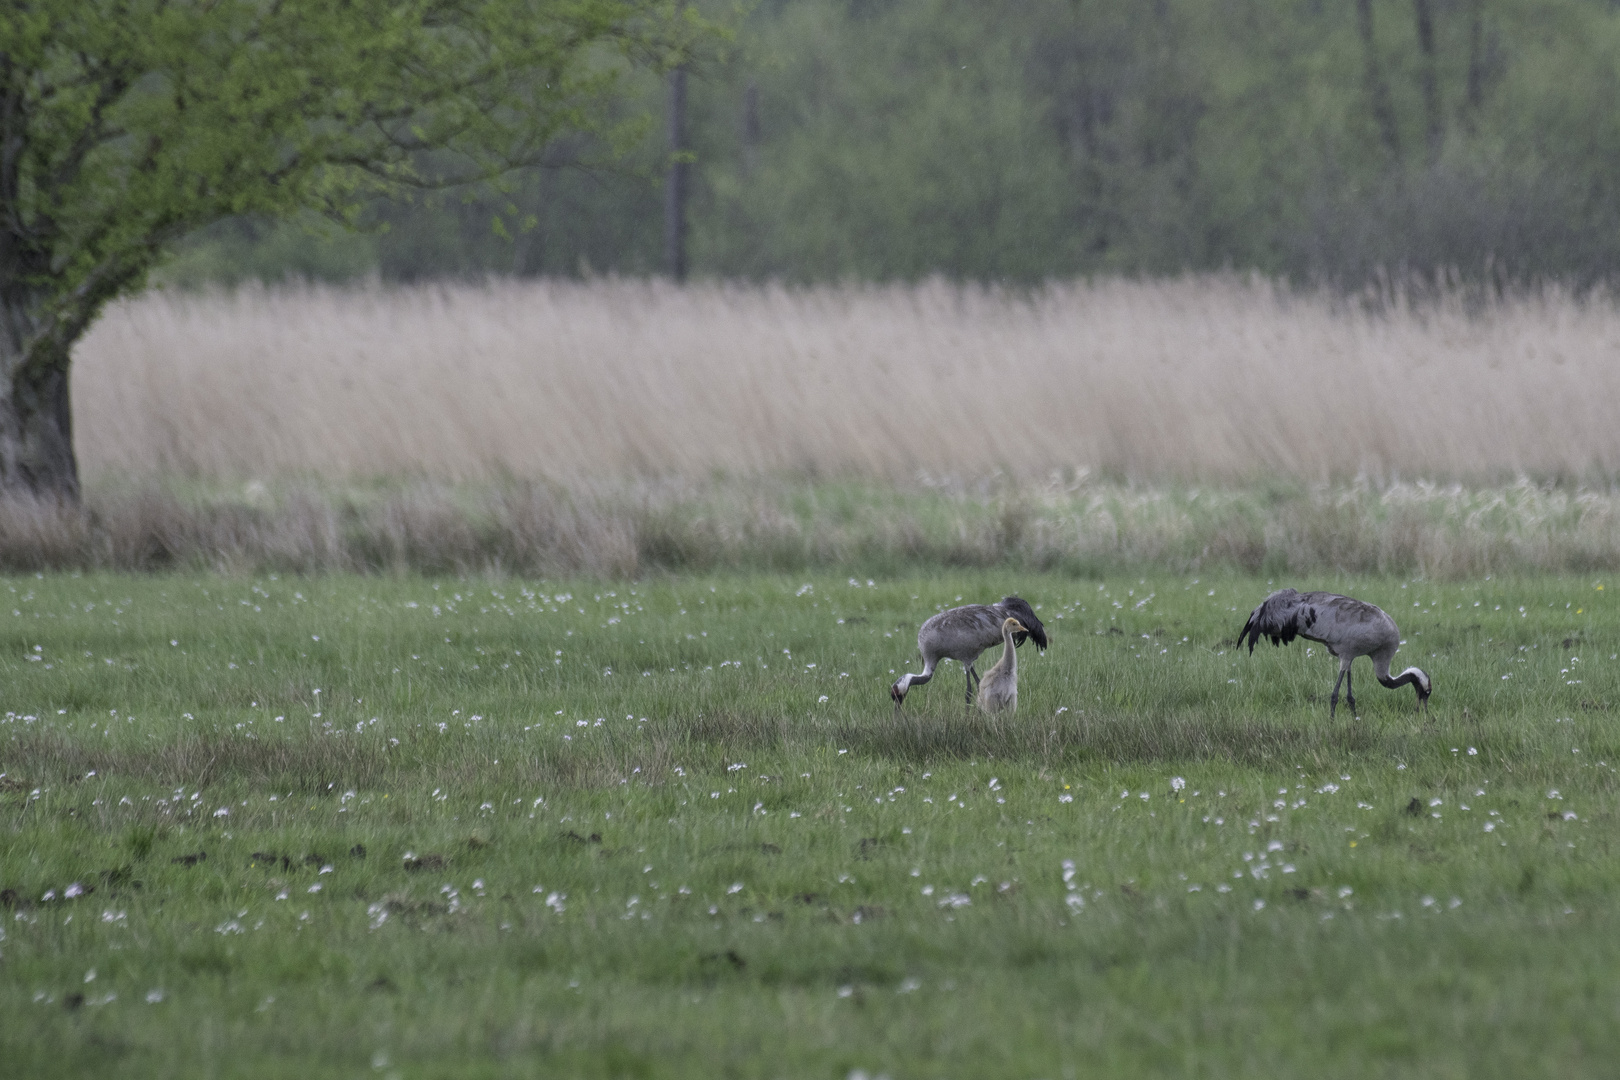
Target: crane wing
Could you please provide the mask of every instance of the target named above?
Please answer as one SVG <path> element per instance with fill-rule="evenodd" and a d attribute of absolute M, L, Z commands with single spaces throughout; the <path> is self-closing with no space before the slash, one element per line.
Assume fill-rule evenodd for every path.
<path fill-rule="evenodd" d="M 971 662 L 981 651 L 1000 643 L 1002 616 L 990 605 L 972 604 L 949 609 L 938 613 L 925 621 L 919 631 L 919 647 L 926 655 L 930 653 L 959 660 L 965 664 Z"/>
<path fill-rule="evenodd" d="M 1240 648 L 1247 638 L 1250 653 L 1262 637 L 1268 637 L 1274 645 L 1288 643 L 1311 629 L 1317 618 L 1317 609 L 1296 590 L 1289 588 L 1273 593 L 1252 612 L 1239 635 L 1236 643 Z"/>

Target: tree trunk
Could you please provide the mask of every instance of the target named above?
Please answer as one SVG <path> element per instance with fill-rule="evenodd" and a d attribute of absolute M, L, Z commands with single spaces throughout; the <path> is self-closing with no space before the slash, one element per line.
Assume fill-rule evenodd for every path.
<path fill-rule="evenodd" d="M 1421 59 L 1420 78 L 1425 110 L 1425 141 L 1430 164 L 1438 157 L 1444 137 L 1444 131 L 1439 88 L 1438 63 L 1433 14 L 1429 0 L 1413 0 L 1418 42 Z"/>
<path fill-rule="evenodd" d="M 686 143 L 686 88 L 687 74 L 684 68 L 676 67 L 669 72 L 666 123 L 666 135 L 671 158 L 665 184 L 664 228 L 666 273 L 677 282 L 684 280 L 687 272 L 686 237 L 686 211 L 689 165 L 685 159 Z"/>
<path fill-rule="evenodd" d="M 1469 131 L 1473 133 L 1479 112 L 1483 104 L 1485 59 L 1484 54 L 1482 0 L 1472 0 L 1470 5 L 1469 46 L 1466 86 L 1466 106 L 1464 115 Z"/>
<path fill-rule="evenodd" d="M 1356 7 L 1358 34 L 1362 42 L 1364 58 L 1364 82 L 1373 117 L 1378 127 L 1381 141 L 1390 159 L 1398 164 L 1401 156 L 1399 134 L 1390 87 L 1382 72 L 1378 58 L 1371 0 L 1357 0 Z"/>
<path fill-rule="evenodd" d="M 7 305 L 0 329 L 0 497 L 20 495 L 77 503 L 81 491 L 72 438 L 68 350 L 19 332 L 25 327 L 32 328 L 32 322 L 18 305 Z"/>
<path fill-rule="evenodd" d="M 742 141 L 743 149 L 742 170 L 745 175 L 751 174 L 757 165 L 759 147 L 762 141 L 762 129 L 759 104 L 759 89 L 757 79 L 750 77 L 744 90 L 742 122 Z"/>
<path fill-rule="evenodd" d="M 64 367 L 47 370 L 41 377 L 16 380 L 0 397 L 0 496 L 24 493 L 33 496 L 77 503 L 80 492 L 78 472 L 72 441 L 68 370 Z"/>

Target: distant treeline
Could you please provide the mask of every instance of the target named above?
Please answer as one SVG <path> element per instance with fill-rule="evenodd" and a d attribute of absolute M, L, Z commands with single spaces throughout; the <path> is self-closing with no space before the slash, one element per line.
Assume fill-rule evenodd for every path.
<path fill-rule="evenodd" d="M 768 0 L 750 11 L 728 53 L 690 73 L 687 120 L 693 158 L 688 250 L 693 275 L 798 281 L 915 279 L 935 274 L 966 280 L 1032 281 L 1090 273 L 1165 273 L 1231 267 L 1354 287 L 1381 273 L 1458 273 L 1473 279 L 1611 280 L 1620 266 L 1620 7 L 1603 0 Z M 170 272 L 178 280 L 380 275 L 385 281 L 487 274 L 659 273 L 663 264 L 664 86 L 649 76 L 626 80 L 624 109 L 648 115 L 647 137 L 610 168 L 583 168 L 607 148 L 573 144 L 556 147 L 557 167 L 514 176 L 508 188 L 368 207 L 369 233 L 319 236 L 308 223 L 228 222 L 189 242 Z"/>

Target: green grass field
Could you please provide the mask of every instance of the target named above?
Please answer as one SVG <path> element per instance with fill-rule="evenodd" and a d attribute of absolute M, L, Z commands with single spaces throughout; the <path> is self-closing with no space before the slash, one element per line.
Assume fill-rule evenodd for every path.
<path fill-rule="evenodd" d="M 1389 609 L 1408 638 L 1396 662 L 1422 665 L 1436 681 L 1429 714 L 1357 669 L 1360 718 L 1327 716 L 1335 666 L 1318 645 L 1240 653 L 1230 644 L 1248 611 L 1274 587 L 1263 576 L 1081 578 L 981 572 L 942 577 L 716 576 L 619 583 L 485 579 L 61 576 L 0 578 L 0 1073 L 18 1076 L 582 1077 L 1608 1076 L 1620 1058 L 1620 880 L 1615 764 L 1620 764 L 1620 586 L 1601 578 L 1549 577 L 1449 583 L 1327 576 L 1285 583 L 1346 591 Z M 937 608 L 1016 591 L 1036 604 L 1053 637 L 1048 654 L 1022 649 L 1019 713 L 991 719 L 963 710 L 961 669 L 950 664 L 894 718 L 885 687 L 916 662 L 915 627 Z"/>

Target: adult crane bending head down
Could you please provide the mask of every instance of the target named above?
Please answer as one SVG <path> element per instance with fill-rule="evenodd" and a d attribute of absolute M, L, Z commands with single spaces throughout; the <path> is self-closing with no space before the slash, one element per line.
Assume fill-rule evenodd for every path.
<path fill-rule="evenodd" d="M 1010 617 L 1016 619 L 1020 627 L 1013 635 L 1014 648 L 1031 639 L 1042 652 L 1048 647 L 1048 637 L 1044 627 L 1027 601 L 1017 596 L 1006 596 L 998 603 L 965 605 L 940 612 L 924 622 L 918 631 L 918 645 L 924 664 L 923 672 L 903 674 L 891 687 L 890 693 L 898 715 L 909 688 L 930 682 L 939 661 L 952 658 L 965 666 L 967 680 L 966 702 L 971 708 L 980 678 L 974 666 L 981 653 L 1002 641 L 1003 622 Z"/>
<path fill-rule="evenodd" d="M 1288 587 L 1269 596 L 1251 614 L 1236 640 L 1240 647 L 1247 638 L 1250 654 L 1261 637 L 1269 637 L 1274 645 L 1287 644 L 1298 636 L 1324 645 L 1340 662 L 1340 673 L 1330 700 L 1330 720 L 1336 713 L 1340 684 L 1344 685 L 1353 716 L 1356 709 L 1350 673 L 1352 662 L 1358 655 L 1371 657 L 1376 678 L 1386 688 L 1394 689 L 1409 684 L 1414 686 L 1419 706 L 1426 708 L 1433 686 L 1428 673 L 1411 666 L 1392 678 L 1388 668 L 1401 642 L 1399 631 L 1390 615 L 1374 605 L 1342 595 L 1323 592 L 1302 593 Z"/>

